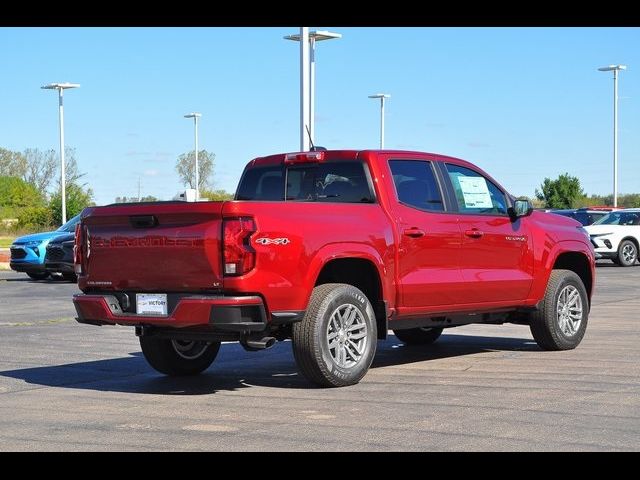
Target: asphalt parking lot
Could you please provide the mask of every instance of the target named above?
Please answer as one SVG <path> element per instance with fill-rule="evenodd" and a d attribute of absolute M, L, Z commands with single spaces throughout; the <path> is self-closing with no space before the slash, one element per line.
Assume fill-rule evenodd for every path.
<path fill-rule="evenodd" d="M 530 450 L 543 451 L 640 450 L 640 267 L 622 268 L 605 262 L 597 268 L 597 285 L 586 337 L 575 351 L 543 352 L 536 346 L 526 325 L 475 325 L 448 330 L 434 346 L 415 348 L 403 347 L 392 335 L 379 345 L 373 367 L 359 385 L 338 389 L 318 389 L 297 375 L 290 342 L 281 342 L 266 352 L 248 353 L 236 344 L 224 344 L 216 361 L 204 375 L 176 380 L 159 375 L 145 363 L 132 328 L 79 325 L 73 319 L 75 311 L 69 297 L 78 290 L 72 283 L 34 281 L 13 272 L 0 272 L 0 450 L 208 450 L 382 451 L 403 450 L 433 451 L 448 450 Z"/>

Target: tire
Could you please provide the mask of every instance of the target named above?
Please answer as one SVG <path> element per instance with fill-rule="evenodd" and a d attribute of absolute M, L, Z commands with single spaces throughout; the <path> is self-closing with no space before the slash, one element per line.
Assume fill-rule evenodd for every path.
<path fill-rule="evenodd" d="M 620 244 L 618 248 L 618 265 L 625 267 L 629 267 L 634 265 L 638 259 L 638 249 L 636 245 L 633 241 L 629 240 L 623 240 Z"/>
<path fill-rule="evenodd" d="M 148 363 L 159 372 L 171 376 L 187 376 L 201 373 L 209 367 L 217 356 L 221 342 L 184 341 L 143 336 L 139 338 L 143 354 Z"/>
<path fill-rule="evenodd" d="M 26 272 L 29 277 L 35 280 L 43 280 L 49 277 L 49 272 Z"/>
<path fill-rule="evenodd" d="M 377 345 L 377 327 L 374 312 L 366 296 L 357 288 L 351 285 L 334 283 L 321 285 L 314 288 L 310 301 L 303 320 L 293 325 L 292 338 L 294 356 L 298 367 L 303 376 L 313 383 L 325 387 L 340 387 L 358 383 L 368 371 L 374 357 Z"/>
<path fill-rule="evenodd" d="M 397 330 L 393 330 L 395 335 L 399 340 L 408 345 L 426 345 L 434 343 L 440 336 L 444 328 L 420 327 L 418 328 Z"/>
<path fill-rule="evenodd" d="M 77 282 L 77 275 L 74 273 L 63 273 L 62 276 L 64 280 L 75 283 Z"/>
<path fill-rule="evenodd" d="M 537 344 L 544 350 L 552 351 L 573 349 L 579 345 L 585 333 L 587 327 L 589 308 L 588 296 L 583 283 L 579 276 L 570 270 L 553 270 L 549 279 L 544 297 L 538 310 L 531 315 L 530 322 L 531 332 Z M 560 311 L 564 304 L 565 308 Z"/>

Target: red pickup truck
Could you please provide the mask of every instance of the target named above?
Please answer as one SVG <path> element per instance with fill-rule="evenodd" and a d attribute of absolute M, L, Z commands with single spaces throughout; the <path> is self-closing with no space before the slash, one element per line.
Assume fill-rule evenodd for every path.
<path fill-rule="evenodd" d="M 480 168 L 460 159 L 429 153 L 383 150 L 294 152 L 257 158 L 247 164 L 232 202 L 164 202 L 112 205 L 85 209 L 76 231 L 75 267 L 82 293 L 73 297 L 80 324 L 135 326 L 145 358 L 157 371 L 174 376 L 200 373 L 213 363 L 222 341 L 239 341 L 248 351 L 269 348 L 278 340 L 291 339 L 298 368 L 309 381 L 326 387 L 356 384 L 366 373 L 375 354 L 377 339 L 385 339 L 389 328 L 405 344 L 431 344 L 445 328 L 474 323 L 517 323 L 529 325 L 535 340 L 543 350 L 575 349 L 585 334 L 595 276 L 593 247 L 581 225 L 570 218 L 534 211 L 527 199 L 516 199 Z"/>

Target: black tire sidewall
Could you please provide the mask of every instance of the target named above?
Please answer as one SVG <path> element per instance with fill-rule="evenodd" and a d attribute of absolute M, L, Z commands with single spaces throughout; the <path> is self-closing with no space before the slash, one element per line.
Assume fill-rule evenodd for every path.
<path fill-rule="evenodd" d="M 186 359 L 179 355 L 175 349 L 170 339 L 141 336 L 140 343 L 143 354 L 148 363 L 156 370 L 161 373 L 172 376 L 185 376 L 198 374 L 207 369 L 215 359 L 218 353 L 220 346 L 220 342 L 213 342 L 209 344 L 204 352 L 196 358 L 192 359 Z"/>
<path fill-rule="evenodd" d="M 348 285 L 343 285 L 337 287 L 327 295 L 323 302 L 315 323 L 314 334 L 314 342 L 316 346 L 316 358 L 320 367 L 331 379 L 331 383 L 337 386 L 357 383 L 367 372 L 373 360 L 377 344 L 377 333 L 375 315 L 368 299 L 359 289 Z M 361 313 L 367 327 L 367 342 L 364 353 L 356 365 L 348 368 L 343 368 L 336 364 L 331 355 L 328 345 L 327 332 L 328 324 L 332 314 L 336 309 L 345 304 L 353 304 Z"/>
<path fill-rule="evenodd" d="M 618 250 L 618 259 L 619 265 L 626 267 L 633 266 L 637 262 L 638 258 L 638 249 L 634 243 L 629 240 L 623 240 L 620 244 Z M 632 262 L 628 263 L 624 260 L 624 257 L 622 253 L 623 249 L 626 244 L 630 244 L 633 248 L 635 252 L 635 256 Z"/>
<path fill-rule="evenodd" d="M 588 321 L 589 307 L 589 302 L 586 290 L 580 278 L 575 274 L 567 274 L 559 283 L 552 296 L 552 301 L 548 303 L 546 310 L 547 317 L 546 322 L 555 343 L 559 349 L 563 350 L 575 348 L 582 340 L 586 331 Z M 560 294 L 565 287 L 570 285 L 576 287 L 579 293 L 582 304 L 582 320 L 579 328 L 576 334 L 570 337 L 564 334 L 560 328 L 558 320 L 557 309 L 558 301 Z"/>

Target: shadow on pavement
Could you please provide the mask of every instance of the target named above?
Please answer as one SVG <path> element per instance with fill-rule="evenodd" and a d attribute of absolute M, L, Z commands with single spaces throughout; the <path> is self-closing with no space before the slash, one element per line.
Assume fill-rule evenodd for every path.
<path fill-rule="evenodd" d="M 406 346 L 391 334 L 386 341 L 378 343 L 378 349 L 371 368 L 390 366 L 476 354 L 488 352 L 503 351 L 513 352 L 518 351 L 541 351 L 533 339 L 523 338 L 490 337 L 450 334 L 445 331 L 433 345 L 419 346 Z"/>
<path fill-rule="evenodd" d="M 203 395 L 214 394 L 219 391 L 233 391 L 254 386 L 277 388 L 309 389 L 317 388 L 297 373 L 290 342 L 280 342 L 268 352 L 247 353 L 237 344 L 224 344 L 216 361 L 205 373 L 191 377 L 167 377 L 156 372 L 148 365 L 140 352 L 131 353 L 126 357 L 4 371 L 0 371 L 0 376 L 22 380 L 30 384 L 55 387 L 128 393 L 170 395 Z M 531 339 L 458 335 L 445 333 L 435 344 L 426 346 L 405 346 L 391 334 L 387 340 L 378 342 L 377 353 L 371 368 L 378 368 L 495 351 L 541 351 Z"/>

